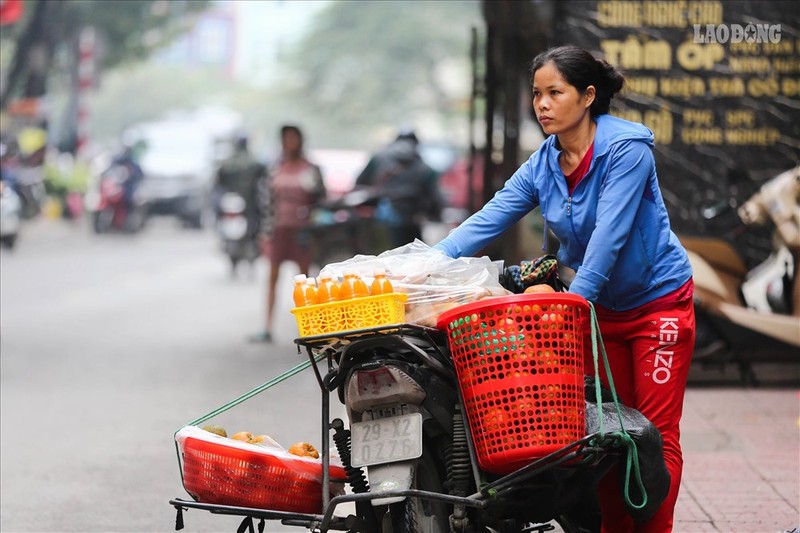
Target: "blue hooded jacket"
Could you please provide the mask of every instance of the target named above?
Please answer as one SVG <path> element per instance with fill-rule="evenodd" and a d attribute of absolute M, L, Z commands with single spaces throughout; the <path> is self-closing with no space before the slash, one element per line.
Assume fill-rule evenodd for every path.
<path fill-rule="evenodd" d="M 577 272 L 569 291 L 610 309 L 625 311 L 650 302 L 679 288 L 692 277 L 692 269 L 685 251 L 670 227 L 668 214 L 659 188 L 652 149 L 654 134 L 645 126 L 608 115 L 597 116 L 593 158 L 588 171 L 570 197 L 564 175 L 558 163 L 560 152 L 555 135 L 549 136 L 540 147 L 514 174 L 490 201 L 434 247 L 451 257 L 472 255 L 487 245 L 535 207 L 540 206 L 545 223 L 561 242 L 557 260 Z"/>

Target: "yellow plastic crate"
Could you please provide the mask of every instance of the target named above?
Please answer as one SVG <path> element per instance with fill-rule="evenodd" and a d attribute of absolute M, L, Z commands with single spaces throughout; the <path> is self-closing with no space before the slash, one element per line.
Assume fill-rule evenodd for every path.
<path fill-rule="evenodd" d="M 358 298 L 341 301 L 293 308 L 291 312 L 295 315 L 301 337 L 305 337 L 373 327 L 389 324 L 402 323 L 405 318 L 405 303 L 407 299 L 407 295 L 403 293 L 392 293 Z"/>

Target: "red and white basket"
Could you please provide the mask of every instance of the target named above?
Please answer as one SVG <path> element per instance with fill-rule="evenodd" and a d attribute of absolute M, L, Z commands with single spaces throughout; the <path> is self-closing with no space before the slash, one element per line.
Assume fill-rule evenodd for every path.
<path fill-rule="evenodd" d="M 198 502 L 302 513 L 317 514 L 322 513 L 322 459 L 299 457 L 282 450 L 247 443 L 220 436 L 193 426 L 186 426 L 176 433 L 175 437 L 180 451 L 184 488 Z M 330 479 L 345 479 L 346 473 L 340 465 L 330 464 Z M 343 493 L 343 484 L 335 481 L 329 488 L 331 497 Z"/>

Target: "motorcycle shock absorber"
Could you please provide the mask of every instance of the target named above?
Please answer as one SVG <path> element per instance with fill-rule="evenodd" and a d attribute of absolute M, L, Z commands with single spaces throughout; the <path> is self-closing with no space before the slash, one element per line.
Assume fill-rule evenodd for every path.
<path fill-rule="evenodd" d="M 341 461 L 346 473 L 348 482 L 352 489 L 353 493 L 364 493 L 369 492 L 369 486 L 363 468 L 351 466 L 351 435 L 350 430 L 345 429 L 343 421 L 336 417 L 331 423 L 331 428 L 335 431 L 332 437 L 335 444 Z"/>
<path fill-rule="evenodd" d="M 471 462 L 464 419 L 460 409 L 457 406 L 453 416 L 453 433 L 452 440 L 446 451 L 446 486 L 450 495 L 464 497 L 468 496 L 469 492 L 471 473 Z M 453 508 L 453 513 L 450 517 L 450 526 L 453 531 L 461 531 L 467 528 L 469 521 L 466 515 L 465 505 L 457 504 Z"/>
<path fill-rule="evenodd" d="M 465 497 L 469 494 L 469 490 L 471 477 L 471 462 L 467 439 L 466 429 L 463 416 L 459 409 L 453 414 L 453 433 L 452 442 L 447 451 L 447 456 L 446 469 L 449 492 L 451 495 Z"/>
<path fill-rule="evenodd" d="M 334 431 L 333 438 L 349 483 L 354 493 L 369 493 L 369 486 L 362 468 L 351 466 L 351 431 L 344 428 L 344 424 L 341 419 L 337 418 L 331 421 L 331 427 Z M 365 532 L 372 532 L 380 530 L 377 518 L 370 503 L 366 501 L 355 502 L 357 517 L 351 515 L 348 519 L 353 519 L 353 522 L 348 524 L 348 533 Z"/>

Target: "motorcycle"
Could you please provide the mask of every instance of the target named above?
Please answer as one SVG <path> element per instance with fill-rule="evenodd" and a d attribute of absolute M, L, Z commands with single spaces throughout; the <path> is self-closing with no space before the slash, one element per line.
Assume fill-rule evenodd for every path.
<path fill-rule="evenodd" d="M 314 263 L 322 265 L 338 262 L 357 254 L 376 254 L 389 247 L 389 239 L 388 228 L 375 217 L 375 213 L 379 198 L 371 188 L 358 188 L 348 192 L 339 198 L 331 199 L 322 202 L 313 209 L 311 216 L 311 224 L 303 230 L 303 238 L 308 239 L 314 252 Z"/>
<path fill-rule="evenodd" d="M 19 197 L 12 187 L 8 186 L 2 181 L 0 181 L 0 243 L 4 247 L 11 249 L 15 246 L 18 236 L 21 223 L 21 216 L 22 204 Z"/>
<path fill-rule="evenodd" d="M 257 240 L 257 230 L 254 220 L 247 216 L 247 207 L 245 199 L 239 194 L 231 192 L 226 192 L 221 195 L 218 205 L 217 232 L 220 236 L 223 252 L 228 256 L 231 266 L 231 274 L 235 276 L 238 264 L 243 260 L 249 262 L 252 268 L 253 262 L 259 257 L 260 253 Z"/>
<path fill-rule="evenodd" d="M 13 173 L 14 178 L 11 183 L 15 193 L 20 201 L 20 215 L 25 220 L 29 220 L 34 218 L 42 212 L 42 207 L 46 197 L 46 190 L 44 182 L 42 178 L 42 167 L 36 167 L 18 166 Z"/>
<path fill-rule="evenodd" d="M 774 226 L 771 254 L 760 264 L 748 271 L 744 260 L 731 243 L 720 238 L 680 236 L 694 270 L 697 334 L 694 360 L 707 365 L 731 363 L 738 365 L 742 381 L 753 384 L 757 382 L 752 366 L 755 362 L 800 363 L 800 303 L 798 279 L 800 240 L 800 207 L 797 202 L 800 189 L 800 166 L 775 176 L 736 210 L 744 231 L 750 225 L 770 223 Z M 712 219 L 720 215 L 725 209 L 709 209 L 707 218 Z"/>
<path fill-rule="evenodd" d="M 114 164 L 101 174 L 95 190 L 89 192 L 85 201 L 87 209 L 92 212 L 92 228 L 95 233 L 100 234 L 116 231 L 131 233 L 138 232 L 144 226 L 147 215 L 147 207 L 140 194 L 134 191 L 132 206 L 128 206 L 125 197 L 125 191 L 126 183 L 130 177 L 130 170 L 123 164 Z"/>
<path fill-rule="evenodd" d="M 442 326 L 434 328 L 413 324 L 387 324 L 339 333 L 305 336 L 296 340 L 299 350 L 304 347 L 322 392 L 322 513 L 304 513 L 176 499 L 169 502 L 177 511 L 176 530 L 184 527 L 182 512 L 190 508 L 245 517 L 238 531 L 254 530 L 253 520 L 261 520 L 257 530 L 263 531 L 265 519 L 322 532 L 337 530 L 368 533 L 505 532 L 541 532 L 554 530 L 554 521 L 567 533 L 599 532 L 599 514 L 594 495 L 595 484 L 630 448 L 624 426 L 644 428 L 649 424 L 641 414 L 618 404 L 614 395 L 583 375 L 582 350 L 562 354 L 561 362 L 575 356 L 573 371 L 540 370 L 540 386 L 517 379 L 524 368 L 511 358 L 536 356 L 537 350 L 509 339 L 545 338 L 549 348 L 569 339 L 587 338 L 564 332 L 564 336 L 536 331 L 550 319 L 522 318 L 520 322 L 495 310 L 485 312 L 471 307 L 459 315 L 441 317 Z M 547 304 L 542 294 L 492 298 L 493 303 L 530 314 L 541 306 L 553 319 L 583 299 L 569 294 Z M 465 367 L 458 350 L 484 343 L 483 331 L 489 346 L 503 338 L 506 347 L 481 366 Z M 638 479 L 625 494 L 628 503 L 644 495 L 643 504 L 630 504 L 641 510 L 651 496 L 646 513 L 654 512 L 666 494 L 668 482 L 659 489 Z M 330 442 L 332 438 L 352 493 L 331 496 L 330 484 L 345 480 L 331 477 Z M 345 407 L 348 420 L 330 419 L 330 394 L 336 394 Z M 485 322 L 472 321 L 476 332 L 455 331 L 475 316 L 485 318 Z M 353 504 L 355 512 L 343 517 L 334 513 L 342 504 Z M 225 464 L 209 466 L 208 474 L 225 476 Z M 576 425 L 572 414 L 585 410 L 586 422 Z M 485 398 L 466 382 L 479 387 L 484 379 Z M 232 473 L 238 479 L 249 479 L 256 473 Z M 535 458 L 525 455 L 538 445 L 540 454 Z M 658 456 L 666 475 L 658 434 Z M 214 480 L 214 494 L 221 494 L 218 480 Z M 252 391 L 225 408 L 254 395 Z M 457 337 L 464 342 L 453 345 L 449 339 Z"/>

